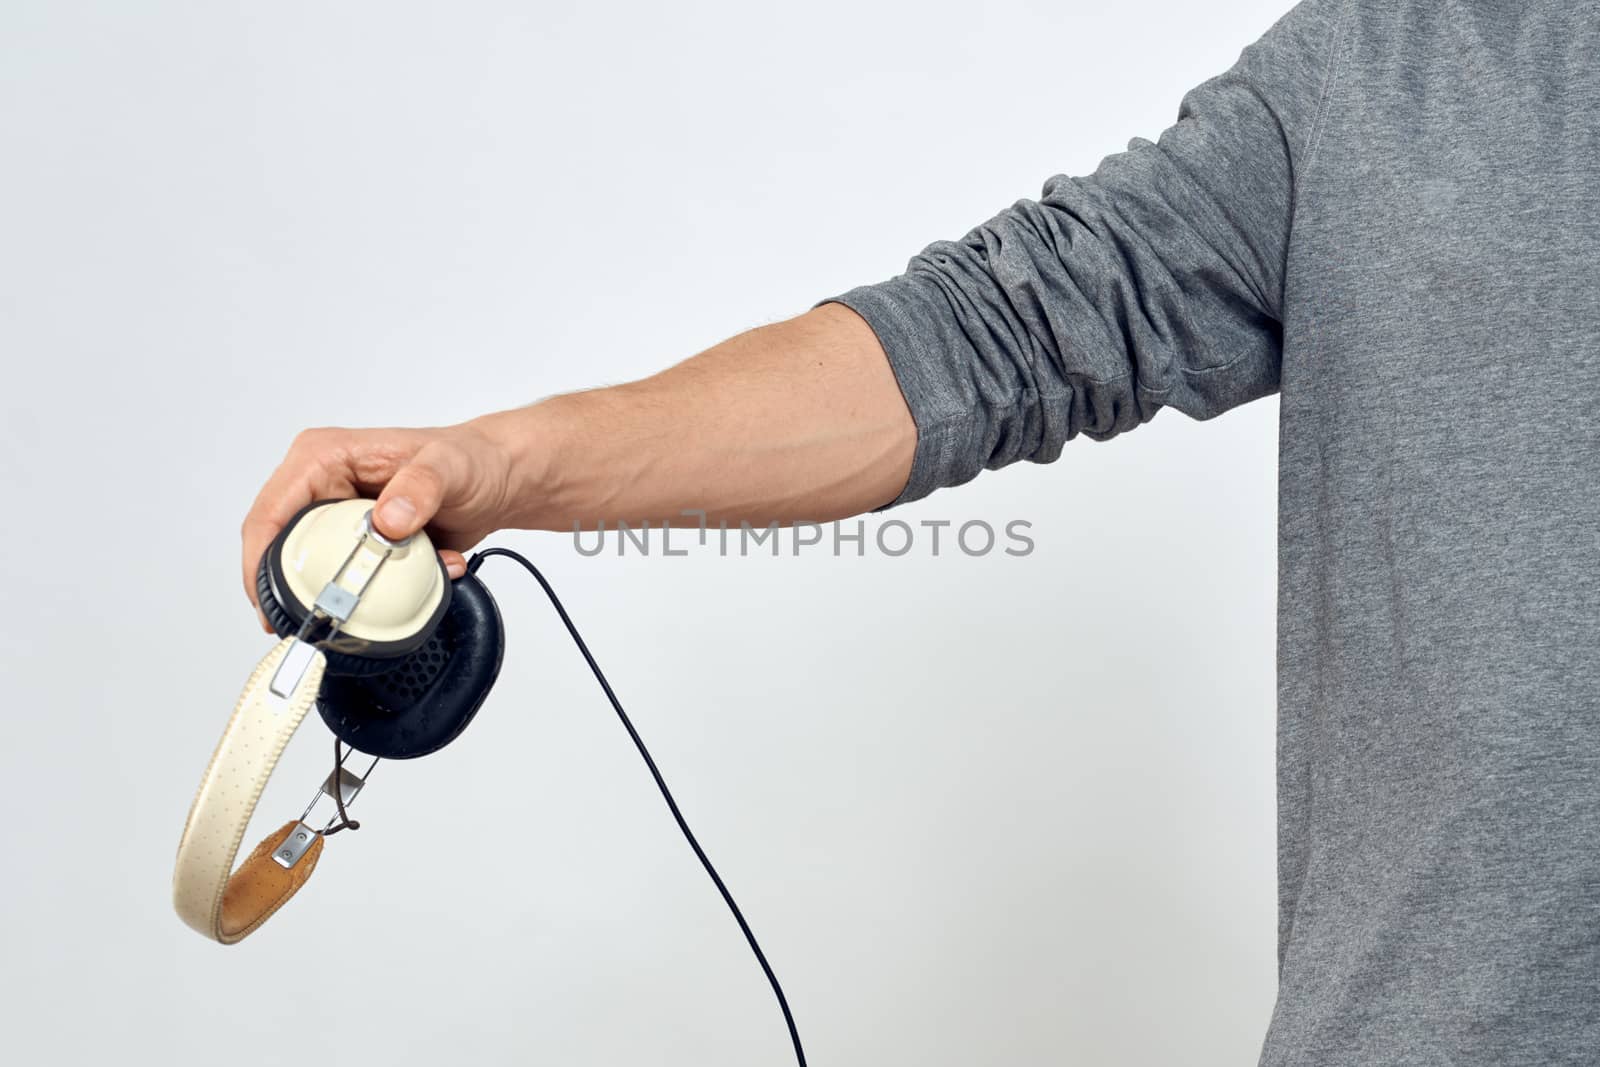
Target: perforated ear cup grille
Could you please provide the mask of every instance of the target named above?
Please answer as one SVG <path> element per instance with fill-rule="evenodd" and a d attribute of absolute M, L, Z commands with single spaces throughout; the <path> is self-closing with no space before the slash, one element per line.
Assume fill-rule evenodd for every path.
<path fill-rule="evenodd" d="M 503 633 L 498 609 L 487 589 L 472 575 L 455 580 L 450 606 L 434 634 L 416 651 L 393 662 L 393 669 L 363 677 L 325 677 L 318 709 L 325 723 L 339 738 L 361 752 L 389 759 L 413 758 L 434 752 L 458 736 L 475 715 L 496 679 L 503 654 Z"/>
<path fill-rule="evenodd" d="M 418 651 L 400 660 L 395 668 L 370 677 L 367 690 L 379 711 L 392 714 L 395 709 L 413 706 L 424 697 L 442 672 L 448 660 L 454 654 L 454 645 L 445 634 L 437 632 Z"/>

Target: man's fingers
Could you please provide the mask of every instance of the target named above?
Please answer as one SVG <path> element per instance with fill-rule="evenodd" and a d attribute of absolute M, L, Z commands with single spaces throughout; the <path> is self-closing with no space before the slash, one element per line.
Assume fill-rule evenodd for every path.
<path fill-rule="evenodd" d="M 359 431 L 331 428 L 307 430 L 298 435 L 284 458 L 258 494 L 242 526 L 242 581 L 248 600 L 256 604 L 256 568 L 268 544 L 301 508 L 319 498 L 343 499 L 356 494 L 358 485 L 387 479 L 415 446 L 414 436 L 405 431 Z"/>
<path fill-rule="evenodd" d="M 276 472 L 258 497 L 241 526 L 242 556 L 242 577 L 246 595 L 253 604 L 257 602 L 256 575 L 259 561 L 269 544 L 299 510 L 319 497 L 345 498 L 355 494 L 348 480 L 330 476 L 317 467 L 309 471 L 292 469 L 287 464 Z"/>
<path fill-rule="evenodd" d="M 463 460 L 456 450 L 435 442 L 423 447 L 386 485 L 379 496 L 373 515 L 374 524 L 380 534 L 392 540 L 412 536 L 434 518 L 450 489 L 461 484 Z"/>
<path fill-rule="evenodd" d="M 426 523 L 410 494 L 385 490 L 385 499 L 381 499 L 374 512 L 374 523 L 379 533 L 391 539 L 401 539 L 411 536 Z"/>
<path fill-rule="evenodd" d="M 466 571 L 466 561 L 462 553 L 452 550 L 439 550 L 439 555 L 446 568 L 449 577 L 453 580 L 461 577 Z"/>

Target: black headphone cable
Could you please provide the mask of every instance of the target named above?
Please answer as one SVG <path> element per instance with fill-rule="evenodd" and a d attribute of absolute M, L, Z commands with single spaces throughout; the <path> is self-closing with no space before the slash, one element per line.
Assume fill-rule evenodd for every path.
<path fill-rule="evenodd" d="M 799 1067 L 806 1067 L 806 1061 L 798 1031 L 781 985 L 734 898 L 689 827 L 655 762 L 553 588 L 534 564 L 517 552 L 504 548 L 492 547 L 475 553 L 467 564 L 467 573 L 476 574 L 484 559 L 493 556 L 504 556 L 518 563 L 529 572 L 544 590 L 648 768 L 668 808 L 687 842 L 721 895 L 747 941 L 766 977 L 781 1008 Z"/>

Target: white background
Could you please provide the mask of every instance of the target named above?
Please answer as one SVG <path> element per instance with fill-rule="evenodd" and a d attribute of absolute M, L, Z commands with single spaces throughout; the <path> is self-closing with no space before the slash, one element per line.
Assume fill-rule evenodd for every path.
<path fill-rule="evenodd" d="M 797 314 L 822 297 L 896 274 L 912 254 L 1172 123 L 1183 91 L 1225 68 L 1289 6 L 1285 0 L 1226 3 L 396 4 L 7 2 L 0 11 L 0 586 L 4 594 L 0 1011 L 10 1063 L 783 1064 L 789 1053 L 779 1014 L 746 945 L 670 821 L 636 755 L 532 582 L 501 560 L 483 571 L 505 614 L 511 647 L 500 683 L 472 730 L 437 757 L 381 766 L 358 811 L 365 829 L 333 839 L 309 889 L 242 946 L 224 950 L 184 929 L 170 910 L 170 863 L 190 797 L 241 683 L 266 646 L 240 591 L 237 530 L 247 505 L 298 429 L 315 424 L 440 424 L 563 390 L 637 378 L 748 327 Z M 852 558 L 579 557 L 567 535 L 511 533 L 493 539 L 533 554 L 563 593 L 785 981 L 814 1065 L 1253 1064 L 1275 993 L 1273 633 L 1276 399 L 1200 424 L 1173 412 L 1105 444 L 1078 438 L 1057 465 L 1012 467 L 894 513 L 895 518 L 1032 522 L 1032 556 Z M 324 770 L 328 735 L 313 718 L 292 747 L 248 840 L 296 813 Z"/>

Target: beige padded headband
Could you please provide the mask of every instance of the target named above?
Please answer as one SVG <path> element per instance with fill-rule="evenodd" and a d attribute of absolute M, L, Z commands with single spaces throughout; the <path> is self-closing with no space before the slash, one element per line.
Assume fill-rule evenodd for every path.
<path fill-rule="evenodd" d="M 323 844 L 321 837 L 296 820 L 265 838 L 235 873 L 232 867 L 256 804 L 281 755 L 318 694 L 326 663 L 325 654 L 309 645 L 285 637 L 259 662 L 243 691 L 195 795 L 178 849 L 173 884 L 175 909 L 186 924 L 223 945 L 236 943 L 255 930 L 303 885 L 315 867 Z M 309 656 L 302 673 L 282 695 L 273 686 L 292 647 L 297 657 Z M 291 678 L 297 663 L 282 673 Z"/>

